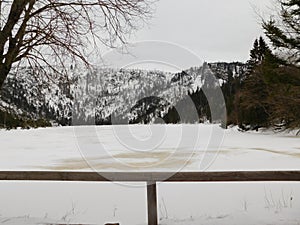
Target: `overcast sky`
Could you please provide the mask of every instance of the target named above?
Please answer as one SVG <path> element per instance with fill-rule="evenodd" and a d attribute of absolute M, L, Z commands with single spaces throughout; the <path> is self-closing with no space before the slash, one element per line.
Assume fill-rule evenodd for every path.
<path fill-rule="evenodd" d="M 161 0 L 156 3 L 156 11 L 153 19 L 149 21 L 149 25 L 135 34 L 131 41 L 154 40 L 160 40 L 175 43 L 189 49 L 198 55 L 202 59 L 210 62 L 215 61 L 246 61 L 249 56 L 249 52 L 255 38 L 263 34 L 260 22 L 253 6 L 265 14 L 270 8 L 271 0 Z"/>

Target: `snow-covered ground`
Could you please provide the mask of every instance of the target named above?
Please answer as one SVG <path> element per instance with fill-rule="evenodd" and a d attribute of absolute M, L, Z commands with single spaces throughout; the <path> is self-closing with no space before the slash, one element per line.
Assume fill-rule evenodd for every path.
<path fill-rule="evenodd" d="M 145 171 L 194 171 L 205 170 L 209 171 L 238 170 L 300 170 L 300 139 L 291 134 L 266 132 L 241 133 L 235 128 L 223 130 L 217 125 L 154 125 L 150 126 L 136 125 L 132 126 L 73 127 L 26 130 L 0 131 L 0 170 L 50 170 Z M 146 224 L 146 197 L 144 184 L 81 183 L 39 182 L 0 182 L 0 224 L 34 224 L 64 222 L 100 224 L 117 221 L 123 225 Z M 203 224 L 300 224 L 300 183 L 290 182 L 267 183 L 231 183 L 159 184 L 158 189 L 161 224 L 169 225 L 174 224 L 194 225 Z"/>

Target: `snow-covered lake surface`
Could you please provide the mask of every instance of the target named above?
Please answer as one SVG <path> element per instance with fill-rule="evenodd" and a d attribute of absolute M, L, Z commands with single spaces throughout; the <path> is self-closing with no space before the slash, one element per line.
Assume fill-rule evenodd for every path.
<path fill-rule="evenodd" d="M 226 130 L 220 129 L 218 125 L 163 125 L 143 126 L 70 127 L 29 130 L 14 130 L 10 131 L 0 130 L 0 170 L 41 170 L 86 171 L 92 170 L 101 171 L 197 171 L 250 170 L 300 170 L 300 138 L 288 133 L 259 132 L 243 133 L 234 128 Z M 0 182 L 0 224 L 35 224 L 61 222 L 100 224 L 117 221 L 124 225 L 133 225 L 146 224 L 146 203 L 145 186 L 140 184 L 84 183 L 14 182 Z M 158 189 L 161 224 L 169 225 L 174 224 L 194 225 L 203 224 L 293 224 L 300 225 L 300 183 L 293 182 L 267 183 L 231 183 L 159 184 Z"/>
<path fill-rule="evenodd" d="M 0 170 L 88 170 L 95 169 L 101 171 L 137 171 L 144 170 L 148 171 L 181 170 L 199 170 L 204 157 L 210 159 L 202 169 L 213 170 L 291 170 L 300 169 L 300 138 L 292 134 L 284 133 L 275 134 L 270 132 L 260 133 L 243 133 L 234 128 L 226 130 L 220 129 L 218 125 L 155 125 L 151 126 L 128 126 L 75 127 L 64 127 L 29 130 L 14 130 L 10 131 L 0 130 L 0 140 L 1 144 L 0 157 Z"/>

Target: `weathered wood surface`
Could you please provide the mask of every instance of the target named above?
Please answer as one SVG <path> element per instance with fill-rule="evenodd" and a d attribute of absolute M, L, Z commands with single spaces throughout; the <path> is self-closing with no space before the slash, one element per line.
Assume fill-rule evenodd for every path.
<path fill-rule="evenodd" d="M 103 172 L 99 173 L 95 172 L 77 172 L 31 171 L 0 171 L 0 180 L 5 181 L 71 181 L 94 182 L 107 182 L 111 181 L 120 182 L 144 182 L 153 183 L 162 181 L 169 182 L 245 182 L 268 181 L 300 181 L 300 171 L 237 171 L 215 172 L 180 172 L 176 173 L 154 172 L 108 172 Z"/>
<path fill-rule="evenodd" d="M 157 197 L 157 188 L 155 183 L 148 183 L 147 188 L 147 195 L 148 217 L 148 224 L 151 225 L 158 225 L 158 217 L 157 212 L 158 214 Z"/>

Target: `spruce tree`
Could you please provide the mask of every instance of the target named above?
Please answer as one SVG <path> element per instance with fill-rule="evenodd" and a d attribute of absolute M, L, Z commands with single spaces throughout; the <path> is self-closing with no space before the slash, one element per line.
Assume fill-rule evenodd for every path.
<path fill-rule="evenodd" d="M 278 0 L 280 4 L 281 8 L 280 14 L 280 18 L 276 19 L 272 18 L 267 21 L 263 21 L 263 26 L 266 35 L 270 40 L 275 48 L 279 49 L 284 50 L 288 53 L 288 60 L 295 63 L 300 63 L 300 0 Z"/>
<path fill-rule="evenodd" d="M 247 63 L 251 66 L 249 67 L 252 68 L 262 63 L 264 59 L 268 57 L 273 56 L 272 52 L 267 44 L 263 38 L 264 37 L 260 37 L 260 38 L 255 40 L 253 46 L 252 50 L 250 52 L 250 59 Z"/>
<path fill-rule="evenodd" d="M 236 95 L 235 102 L 235 106 L 239 111 L 235 113 L 238 115 L 237 123 L 244 129 L 247 125 L 251 129 L 256 129 L 260 127 L 264 127 L 269 126 L 270 109 L 268 102 L 268 90 L 267 74 L 272 74 L 272 68 L 278 66 L 276 58 L 272 53 L 269 47 L 265 41 L 261 36 L 259 39 L 256 39 L 253 45 L 253 49 L 250 51 L 249 70 L 245 80 L 243 82 L 240 91 Z"/>

